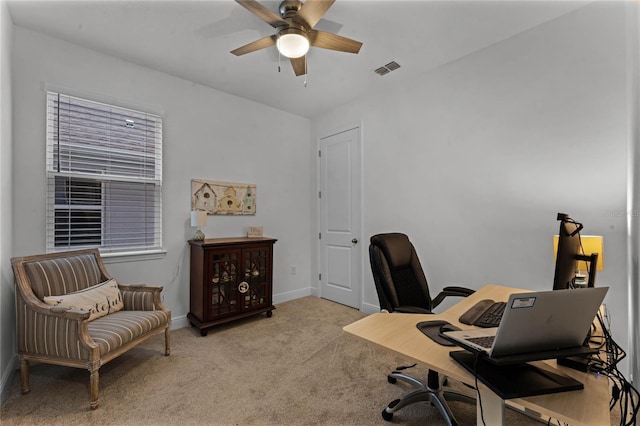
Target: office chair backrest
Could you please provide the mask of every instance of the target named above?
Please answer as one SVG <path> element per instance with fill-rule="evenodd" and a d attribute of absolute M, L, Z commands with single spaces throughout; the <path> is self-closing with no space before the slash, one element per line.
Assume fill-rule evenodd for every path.
<path fill-rule="evenodd" d="M 399 233 L 387 233 L 372 236 L 370 240 L 369 252 L 372 271 L 381 309 L 393 312 L 398 306 L 407 306 L 423 308 L 429 310 L 433 309 L 426 278 L 414 247 L 405 234 Z"/>

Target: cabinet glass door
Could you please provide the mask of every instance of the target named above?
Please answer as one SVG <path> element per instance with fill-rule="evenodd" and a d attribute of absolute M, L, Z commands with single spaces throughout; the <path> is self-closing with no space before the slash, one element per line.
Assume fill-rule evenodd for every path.
<path fill-rule="evenodd" d="M 210 317 L 236 312 L 239 310 L 238 301 L 238 290 L 237 286 L 238 278 L 238 272 L 240 269 L 240 251 L 227 251 L 223 252 L 212 252 L 210 256 L 210 305 Z"/>
<path fill-rule="evenodd" d="M 257 308 L 268 304 L 269 300 L 267 292 L 269 288 L 269 271 L 267 267 L 269 260 L 269 249 L 264 246 L 259 248 L 246 249 L 243 251 L 244 263 L 244 272 L 243 279 L 246 284 L 245 288 L 246 290 L 241 297 L 243 309 Z"/>

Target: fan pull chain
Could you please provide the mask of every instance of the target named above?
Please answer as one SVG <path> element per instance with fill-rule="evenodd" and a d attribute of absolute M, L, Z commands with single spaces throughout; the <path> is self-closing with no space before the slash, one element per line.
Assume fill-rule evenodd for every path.
<path fill-rule="evenodd" d="M 281 55 L 279 49 L 278 51 L 278 72 L 281 72 L 281 65 L 280 67 L 281 59 Z"/>
<path fill-rule="evenodd" d="M 307 55 L 304 56 L 305 64 L 305 75 L 304 86 L 306 89 L 307 85 L 307 74 L 308 76 L 307 69 Z"/>

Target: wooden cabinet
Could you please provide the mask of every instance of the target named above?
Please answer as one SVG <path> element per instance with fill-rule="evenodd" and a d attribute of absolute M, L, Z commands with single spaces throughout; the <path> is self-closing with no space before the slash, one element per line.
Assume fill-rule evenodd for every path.
<path fill-rule="evenodd" d="M 273 245 L 278 240 L 264 237 L 248 238 L 241 237 L 237 238 L 225 238 L 207 239 L 203 241 L 190 240 L 191 251 L 190 270 L 190 311 L 187 317 L 193 326 L 198 327 L 204 337 L 207 333 L 208 329 L 216 325 L 257 314 L 266 313 L 267 317 L 271 317 L 274 307 L 272 303 L 272 273 Z"/>

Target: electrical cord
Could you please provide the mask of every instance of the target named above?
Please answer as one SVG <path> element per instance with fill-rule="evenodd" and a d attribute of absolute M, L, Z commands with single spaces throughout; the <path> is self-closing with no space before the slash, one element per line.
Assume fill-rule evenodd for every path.
<path fill-rule="evenodd" d="M 474 374 L 475 386 L 477 397 L 477 403 L 480 410 L 480 415 L 482 422 L 483 426 L 486 426 L 486 422 L 485 422 L 482 402 L 481 395 L 478 384 L 478 371 L 477 369 L 478 361 L 480 357 L 480 353 L 476 351 L 473 368 Z"/>
<path fill-rule="evenodd" d="M 175 273 L 169 282 L 163 285 L 163 291 L 161 294 L 161 299 L 164 303 L 165 300 L 165 296 L 167 290 L 168 291 L 172 286 L 176 280 L 179 274 L 181 266 L 182 261 L 184 257 L 186 250 L 183 250 L 182 255 L 181 253 L 180 258 L 177 263 Z"/>
<path fill-rule="evenodd" d="M 640 393 L 624 376 L 618 369 L 619 362 L 626 357 L 626 353 L 615 341 L 610 332 L 610 318 L 606 307 L 603 315 L 600 310 L 596 315 L 602 334 L 595 334 L 597 327 L 593 325 L 589 342 L 599 349 L 598 353 L 589 357 L 589 371 L 606 376 L 612 382 L 612 394 L 609 404 L 610 412 L 618 407 L 620 418 L 620 426 L 635 426 L 639 419 L 640 403 Z M 474 376 L 478 407 L 479 407 L 482 424 L 486 426 L 478 383 L 478 377 L 477 366 L 480 355 L 476 352 L 474 362 Z M 549 418 L 547 424 L 551 425 L 552 418 Z M 602 354 L 606 356 L 602 360 Z"/>
<path fill-rule="evenodd" d="M 612 384 L 612 393 L 609 405 L 611 411 L 618 407 L 620 418 L 620 426 L 631 426 L 636 425 L 640 408 L 640 392 L 630 383 L 626 379 L 617 367 L 620 361 L 626 357 L 626 353 L 615 341 L 611 335 L 610 330 L 610 324 L 608 312 L 605 307 L 604 318 L 599 310 L 596 317 L 601 327 L 602 335 L 592 336 L 590 342 L 597 344 L 600 350 L 600 354 L 604 353 L 605 359 L 598 354 L 590 357 L 589 364 L 589 370 L 608 377 Z"/>
<path fill-rule="evenodd" d="M 164 285 L 164 289 L 169 289 L 178 277 L 183 259 L 187 250 L 183 249 L 183 250 L 177 263 L 176 266 L 175 272 L 173 276 L 169 282 Z"/>

